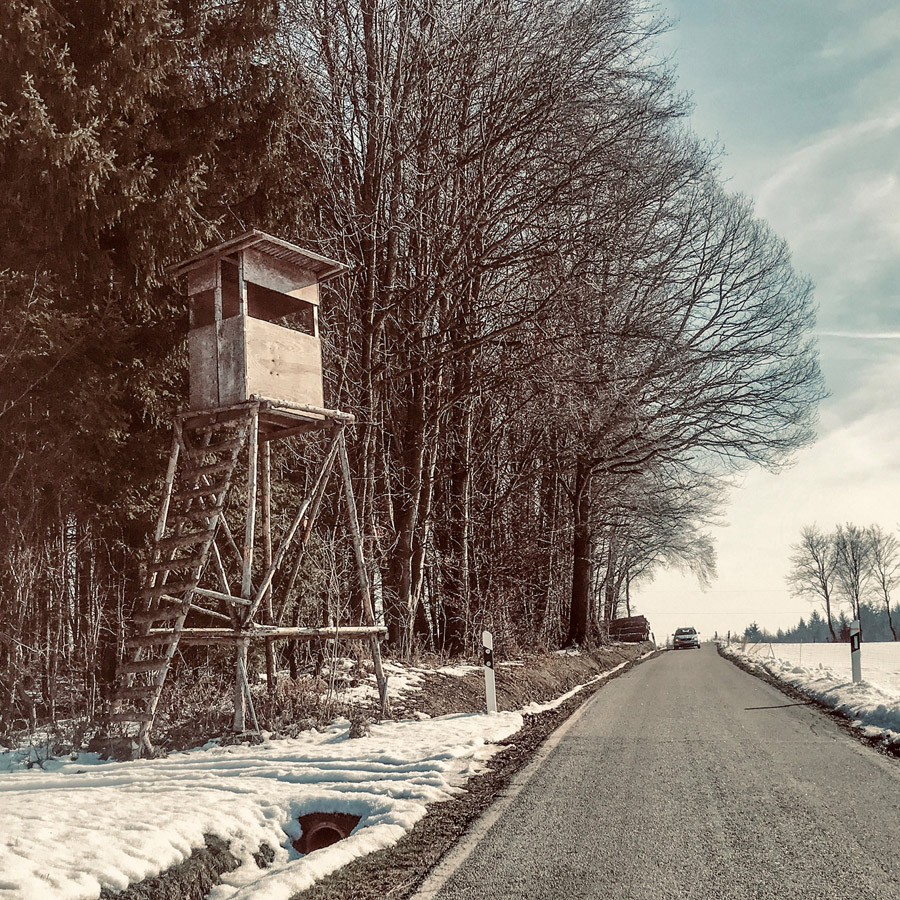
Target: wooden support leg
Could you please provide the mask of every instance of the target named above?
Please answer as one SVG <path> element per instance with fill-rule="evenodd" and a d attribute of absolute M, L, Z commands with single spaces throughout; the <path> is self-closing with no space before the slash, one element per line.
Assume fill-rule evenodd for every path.
<path fill-rule="evenodd" d="M 343 427 L 338 436 L 340 461 L 347 513 L 357 566 L 359 580 L 363 601 L 363 609 L 367 624 L 372 626 L 376 625 L 368 573 L 365 563 L 362 540 L 359 526 Z M 378 636 L 372 635 L 369 640 L 376 680 L 379 692 L 381 717 L 385 717 L 388 712 L 387 681 L 383 669 Z"/>
<path fill-rule="evenodd" d="M 253 411 L 248 434 L 248 463 L 247 502 L 242 560 L 241 597 L 247 600 L 251 599 L 252 585 L 252 571 L 255 540 L 255 535 L 258 455 L 259 445 L 259 410 L 258 405 Z M 237 645 L 236 653 L 234 703 L 234 731 L 240 733 L 246 729 L 246 705 L 247 661 L 249 641 L 240 641 Z"/>
<path fill-rule="evenodd" d="M 247 660 L 249 643 L 248 639 L 236 642 L 235 650 L 235 671 L 233 731 L 240 734 L 246 730 L 246 692 L 245 685 L 247 681 Z"/>
<path fill-rule="evenodd" d="M 254 706 L 252 694 L 250 689 L 249 680 L 247 676 L 246 654 L 244 658 L 244 663 L 241 668 L 241 672 L 245 699 L 250 712 L 255 732 L 260 736 L 261 732 Z M 245 642 L 248 646 L 250 642 Z"/>
<path fill-rule="evenodd" d="M 164 493 L 155 531 L 155 540 L 157 544 L 164 537 L 169 511 L 182 440 L 181 433 L 181 421 L 176 419 L 173 423 L 173 438 L 165 483 Z M 155 572 L 149 584 L 153 586 L 156 582 Z"/>
<path fill-rule="evenodd" d="M 273 553 L 271 521 L 271 445 L 267 441 L 261 444 L 261 483 L 262 505 L 262 525 L 265 563 L 267 572 L 272 565 Z M 276 670 L 274 641 L 266 640 L 265 645 L 267 684 L 267 693 L 270 700 L 274 700 L 276 689 Z M 270 625 L 274 623 L 272 603 L 272 589 L 270 584 L 264 591 L 264 624 Z"/>
<path fill-rule="evenodd" d="M 248 440 L 248 468 L 247 503 L 243 549 L 241 596 L 248 600 L 252 600 L 252 570 L 255 540 L 256 506 L 259 443 L 258 441 L 259 417 L 257 408 L 252 418 Z"/>

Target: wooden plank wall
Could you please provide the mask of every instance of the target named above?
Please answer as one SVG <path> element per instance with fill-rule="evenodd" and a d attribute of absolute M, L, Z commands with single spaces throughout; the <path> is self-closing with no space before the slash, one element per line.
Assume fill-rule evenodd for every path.
<path fill-rule="evenodd" d="M 323 406 L 321 347 L 319 340 L 307 334 L 286 329 L 261 320 L 249 318 L 244 320 L 246 328 L 247 366 L 246 394 L 291 401 L 319 407 Z"/>
<path fill-rule="evenodd" d="M 218 404 L 225 406 L 242 402 L 249 399 L 246 370 L 245 322 L 253 321 L 238 315 L 218 323 L 217 337 L 218 377 Z"/>
<path fill-rule="evenodd" d="M 212 408 L 219 405 L 217 362 L 217 328 L 216 323 L 199 328 L 192 329 L 189 333 L 188 342 L 190 374 L 190 408 L 195 410 Z"/>

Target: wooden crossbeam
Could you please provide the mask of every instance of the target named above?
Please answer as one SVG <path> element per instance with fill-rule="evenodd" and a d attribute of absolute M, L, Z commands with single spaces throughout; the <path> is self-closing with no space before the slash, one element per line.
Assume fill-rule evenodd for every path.
<path fill-rule="evenodd" d="M 222 628 L 185 628 L 180 631 L 180 642 L 191 644 L 230 644 L 246 640 L 275 639 L 302 640 L 353 639 L 383 636 L 388 632 L 384 626 L 348 626 L 300 627 L 258 626 L 251 629 L 239 631 Z"/>
<path fill-rule="evenodd" d="M 250 600 L 210 589 L 196 587 L 193 592 L 201 595 L 231 603 L 243 606 L 251 606 Z"/>
<path fill-rule="evenodd" d="M 308 415 L 350 424 L 356 421 L 353 414 L 331 409 L 306 404 L 302 404 L 277 398 L 263 398 L 255 396 L 251 399 L 258 400 L 261 409 L 283 411 L 298 413 L 304 413 Z"/>
<path fill-rule="evenodd" d="M 180 598 L 163 595 L 158 598 L 174 605 L 164 609 L 140 611 L 133 615 L 133 620 L 138 623 L 145 622 L 153 622 L 168 619 L 174 620 L 183 612 L 184 600 Z M 188 605 L 188 610 L 224 621 L 231 621 L 230 617 L 219 612 L 192 603 Z"/>
<path fill-rule="evenodd" d="M 205 410 L 188 410 L 178 413 L 174 417 L 175 421 L 194 420 L 198 422 L 208 419 L 212 422 L 223 423 L 237 418 L 251 410 L 256 404 L 256 399 L 227 406 L 217 407 Z"/>
<path fill-rule="evenodd" d="M 269 442 L 295 436 L 306 433 L 316 428 L 308 422 L 294 427 L 284 428 L 275 431 L 260 433 L 260 442 Z"/>

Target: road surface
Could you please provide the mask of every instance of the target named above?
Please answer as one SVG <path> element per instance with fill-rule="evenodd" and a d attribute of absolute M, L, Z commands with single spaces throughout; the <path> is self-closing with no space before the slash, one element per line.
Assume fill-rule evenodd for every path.
<path fill-rule="evenodd" d="M 718 656 L 713 645 L 698 650 L 669 652 L 638 666 L 602 688 L 520 787 L 515 786 L 416 895 L 417 900 L 538 900 L 686 898 L 849 900 L 856 898 L 900 900 L 900 763 L 861 745 L 818 709 L 795 701 Z"/>

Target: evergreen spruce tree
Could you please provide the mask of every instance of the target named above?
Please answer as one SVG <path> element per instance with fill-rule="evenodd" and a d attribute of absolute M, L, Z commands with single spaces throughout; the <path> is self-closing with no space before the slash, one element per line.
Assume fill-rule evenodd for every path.
<path fill-rule="evenodd" d="M 226 4 L 176 0 L 8 0 L 0 6 L 0 222 L 4 250 L 0 276 L 0 616 L 22 630 L 0 638 L 0 677 L 23 668 L 23 646 L 36 648 L 31 661 L 46 666 L 45 642 L 71 645 L 78 618 L 56 608 L 59 592 L 94 591 L 105 567 L 104 627 L 114 630 L 123 578 L 134 579 L 136 556 L 153 521 L 168 441 L 165 425 L 170 412 L 185 401 L 184 308 L 180 295 L 165 270 L 170 263 L 255 224 L 265 227 L 276 222 L 295 231 L 308 202 L 307 186 L 315 181 L 307 147 L 295 139 L 297 118 L 308 115 L 309 91 L 295 79 L 284 78 L 278 63 L 278 3 L 274 0 L 240 0 Z M 77 583 L 68 559 L 75 552 L 84 556 L 90 584 Z"/>

